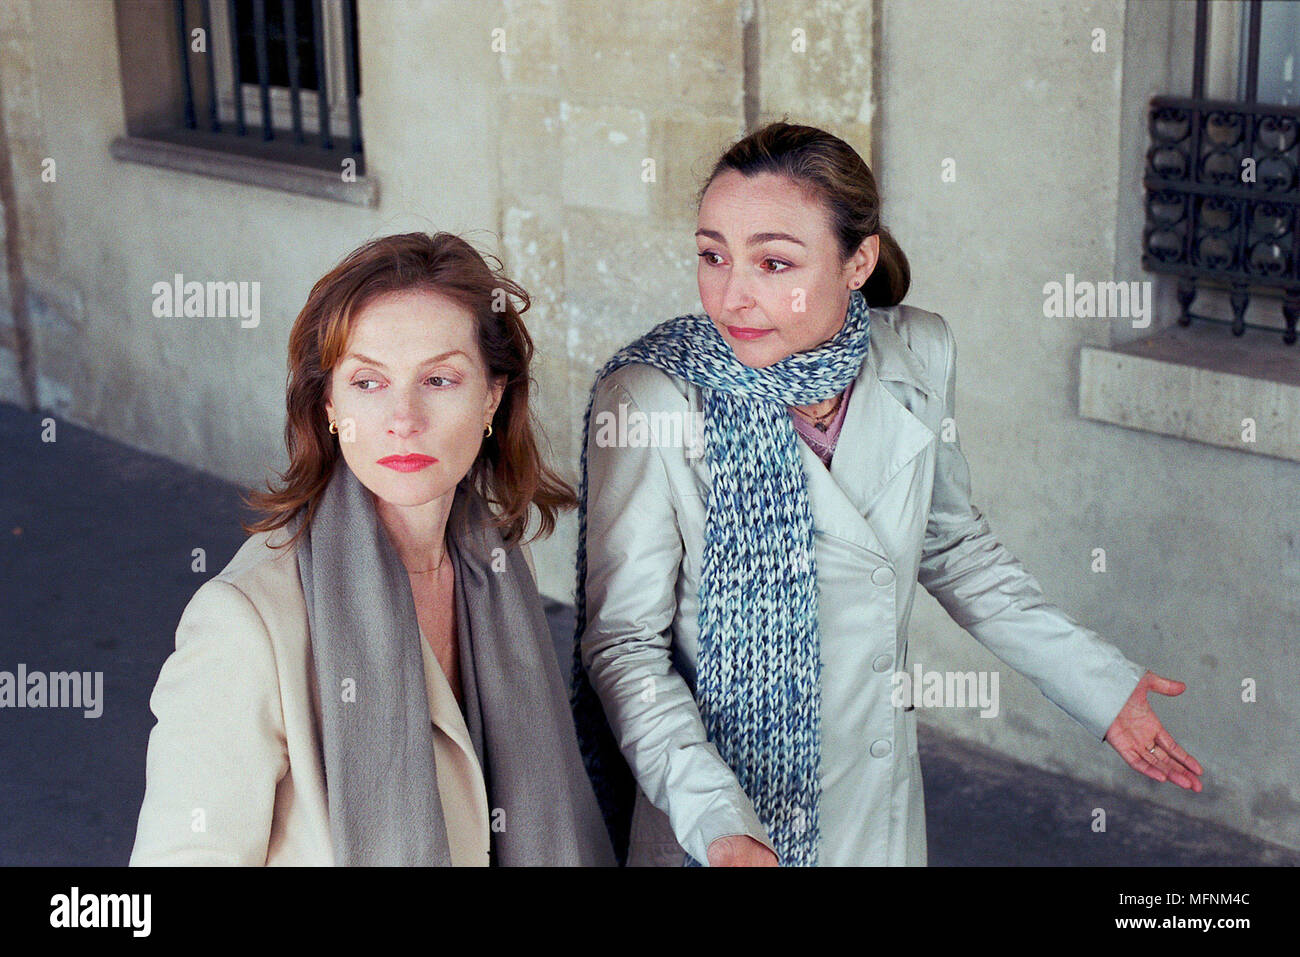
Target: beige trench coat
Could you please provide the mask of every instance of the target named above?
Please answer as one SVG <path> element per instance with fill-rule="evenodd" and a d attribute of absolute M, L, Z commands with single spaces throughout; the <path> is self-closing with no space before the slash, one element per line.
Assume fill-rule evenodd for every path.
<path fill-rule="evenodd" d="M 176 631 L 176 649 L 164 662 L 149 703 L 157 720 L 148 742 L 145 790 L 130 865 L 179 865 L 331 866 L 334 862 L 321 743 L 322 718 L 314 691 L 316 676 L 311 653 L 309 621 L 296 559 L 300 542 L 277 549 L 290 535 L 284 528 L 250 536 L 223 570 L 199 588 L 185 608 Z M 454 865 L 487 865 L 490 813 L 480 760 L 451 687 L 426 641 L 421 640 L 439 786 Z M 534 565 L 528 545 L 520 545 L 531 572 Z"/>
<path fill-rule="evenodd" d="M 955 340 L 945 320 L 936 314 L 906 305 L 872 311 L 869 350 L 856 381 L 830 470 L 800 441 L 814 522 L 822 664 L 822 746 L 819 861 L 828 865 L 925 865 L 925 815 L 914 711 L 893 706 L 891 676 L 900 668 L 909 673 L 908 626 L 917 581 L 936 597 L 953 619 L 1007 664 L 1029 677 L 1048 698 L 1101 740 L 1145 670 L 1045 599 L 1036 580 L 994 536 L 982 512 L 971 504 L 968 466 L 957 441 L 943 441 L 943 420 L 954 415 Z M 684 850 L 703 863 L 711 840 L 744 833 L 772 846 L 750 800 L 706 736 L 693 695 L 698 637 L 698 591 L 710 478 L 706 461 L 687 444 L 604 447 L 595 425 L 601 414 L 702 413 L 702 392 L 684 380 L 638 363 L 608 375 L 597 388 L 588 440 L 587 625 L 581 638 L 581 656 L 639 786 L 628 863 L 678 865 Z"/>

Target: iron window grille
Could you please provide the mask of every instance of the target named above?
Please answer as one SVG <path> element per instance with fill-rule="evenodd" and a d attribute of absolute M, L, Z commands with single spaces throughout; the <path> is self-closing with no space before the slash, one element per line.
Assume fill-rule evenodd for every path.
<path fill-rule="evenodd" d="M 360 115 L 360 80 L 355 0 L 173 0 L 175 25 L 179 42 L 179 71 L 183 100 L 183 126 L 207 145 L 251 148 L 252 153 L 295 159 L 313 166 L 336 168 L 342 156 L 354 158 L 358 176 L 365 171 Z M 201 31 L 203 44 L 195 43 Z"/>
<path fill-rule="evenodd" d="M 1273 327 L 1244 322 L 1252 291 L 1281 291 L 1285 343 L 1294 345 L 1300 300 L 1300 109 L 1290 105 L 1258 103 L 1262 0 L 1250 0 L 1246 12 L 1241 97 L 1237 100 L 1207 99 L 1204 94 L 1208 15 L 1208 0 L 1197 0 L 1192 91 L 1191 97 L 1158 96 L 1151 99 L 1148 116 L 1150 140 L 1145 169 L 1145 220 L 1142 265 L 1147 271 L 1175 275 L 1181 313 L 1177 322 L 1186 327 L 1192 319 L 1230 324 L 1234 335 L 1241 335 L 1247 327 L 1276 331 Z M 1233 315 L 1231 320 L 1191 313 L 1191 307 L 1202 287 L 1227 288 Z M 1284 75 L 1289 75 L 1295 64 L 1289 60 Z"/>

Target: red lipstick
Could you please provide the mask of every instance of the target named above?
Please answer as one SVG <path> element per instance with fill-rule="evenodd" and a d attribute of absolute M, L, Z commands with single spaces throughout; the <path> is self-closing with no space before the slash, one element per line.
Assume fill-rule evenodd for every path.
<path fill-rule="evenodd" d="M 731 336 L 736 339 L 747 340 L 757 339 L 773 332 L 773 329 L 761 329 L 728 325 L 726 328 Z"/>
<path fill-rule="evenodd" d="M 415 472 L 437 463 L 438 459 L 425 455 L 413 453 L 402 455 L 392 455 L 378 460 L 378 464 L 383 465 L 399 472 Z"/>

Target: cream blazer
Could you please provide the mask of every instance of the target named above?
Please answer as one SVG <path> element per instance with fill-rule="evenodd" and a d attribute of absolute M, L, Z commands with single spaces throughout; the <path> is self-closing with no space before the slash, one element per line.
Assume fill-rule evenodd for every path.
<path fill-rule="evenodd" d="M 803 440 L 798 441 L 814 522 L 822 666 L 820 863 L 832 865 L 925 865 L 925 819 L 915 711 L 893 706 L 894 673 L 910 673 L 908 627 L 917 582 L 935 596 L 956 622 L 1100 740 L 1145 670 L 1046 600 L 1036 580 L 995 537 L 981 511 L 971 504 L 970 473 L 954 432 L 945 427 L 955 416 L 956 344 L 947 322 L 935 313 L 905 305 L 872 311 L 869 348 L 855 384 L 829 470 Z M 581 639 L 582 659 L 640 788 L 633 814 L 629 863 L 681 865 L 684 850 L 703 863 L 712 840 L 745 833 L 770 846 L 769 836 L 730 768 L 707 739 L 694 697 L 698 635 L 698 590 L 711 479 L 706 461 L 685 442 L 646 441 L 605 448 L 594 422 L 630 420 L 639 411 L 649 422 L 700 421 L 703 399 L 699 387 L 643 364 L 627 364 L 604 378 L 595 392 L 588 445 L 587 594 L 588 622 Z"/>
<path fill-rule="evenodd" d="M 176 634 L 176 649 L 165 661 L 149 703 L 157 721 L 148 742 L 145 792 L 130 865 L 333 865 L 320 736 L 321 719 L 313 692 L 315 681 L 307 613 L 294 546 L 272 548 L 289 537 L 287 529 L 250 536 L 223 570 L 199 588 L 183 612 Z M 487 865 L 489 844 L 489 810 L 483 774 L 464 719 L 441 666 L 421 634 L 439 787 L 453 865 Z M 531 571 L 533 559 L 523 547 Z"/>

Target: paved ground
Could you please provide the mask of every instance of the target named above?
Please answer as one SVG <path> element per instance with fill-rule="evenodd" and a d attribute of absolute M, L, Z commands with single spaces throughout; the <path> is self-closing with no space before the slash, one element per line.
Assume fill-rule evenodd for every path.
<path fill-rule="evenodd" d="M 0 671 L 103 671 L 104 714 L 91 720 L 72 710 L 0 708 L 0 864 L 121 865 L 128 860 L 143 790 L 146 743 L 153 720 L 147 701 L 183 607 L 201 582 L 221 569 L 243 540 L 238 488 L 59 421 L 54 444 L 41 442 L 41 417 L 0 403 L 0 608 Z M 931 865 L 1227 865 L 1300 864 L 1300 855 L 1129 797 L 1099 793 L 1095 787 L 1004 759 L 921 727 Z M 572 610 L 558 604 L 550 610 L 559 655 L 566 661 Z M 1076 823 L 1098 802 L 1111 809 L 1109 833 L 1096 836 Z M 194 548 L 206 549 L 207 573 L 190 571 Z"/>

